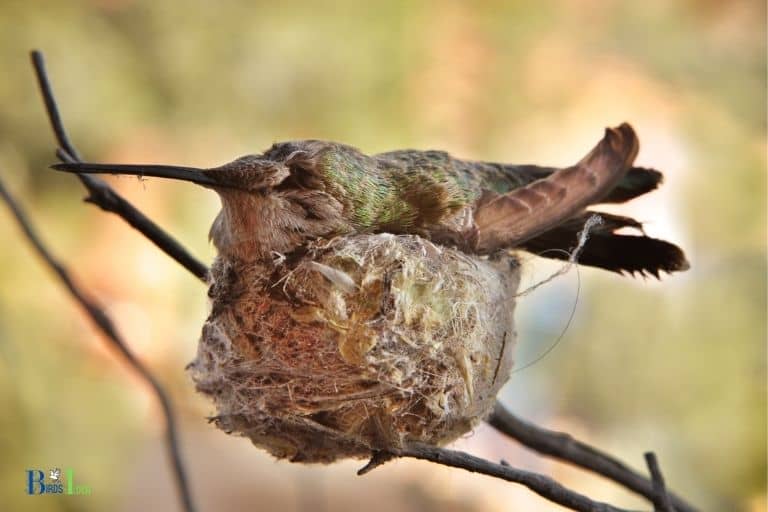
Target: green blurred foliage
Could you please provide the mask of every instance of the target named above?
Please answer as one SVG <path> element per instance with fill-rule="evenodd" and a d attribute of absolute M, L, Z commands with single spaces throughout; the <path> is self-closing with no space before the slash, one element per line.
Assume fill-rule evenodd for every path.
<path fill-rule="evenodd" d="M 590 428 L 590 439 L 641 465 L 641 452 L 653 448 L 660 456 L 669 483 L 707 510 L 737 510 L 765 495 L 766 373 L 766 63 L 765 4 L 757 1 L 541 2 L 484 1 L 480 2 L 252 2 L 92 0 L 71 2 L 3 0 L 0 9 L 0 173 L 28 208 L 53 247 L 116 317 L 123 313 L 131 341 L 171 388 L 189 425 L 201 421 L 207 407 L 197 402 L 181 368 L 194 355 L 194 342 L 205 314 L 205 294 L 197 282 L 114 219 L 80 203 L 83 193 L 73 178 L 46 171 L 54 148 L 27 58 L 31 47 L 45 51 L 69 133 L 83 154 L 94 160 L 152 161 L 207 166 L 263 149 L 279 139 L 316 138 L 342 140 L 372 152 L 430 145 L 475 158 L 562 164 L 580 156 L 558 146 L 571 139 L 586 150 L 604 125 L 637 120 L 641 140 L 667 141 L 682 155 L 663 210 L 646 209 L 643 220 L 672 222 L 692 262 L 692 270 L 657 284 L 585 271 L 576 317 L 558 349 L 533 368 L 513 377 L 510 405 L 546 423 L 549 416 L 575 418 Z M 112 355 L 99 349 L 99 339 L 24 244 L 7 217 L 0 225 L 0 367 L 0 492 L 9 510 L 102 510 L 129 498 L 115 469 L 160 428 L 149 396 Z M 213 257 L 205 236 L 218 204 L 206 192 L 155 180 L 142 184 L 120 179 L 121 191 L 203 258 Z M 71 465 L 98 493 L 76 502 L 24 496 L 23 469 Z M 539 299 L 536 314 L 524 307 L 524 322 L 555 333 L 566 315 Z M 652 142 L 643 163 L 659 166 L 666 148 Z"/>

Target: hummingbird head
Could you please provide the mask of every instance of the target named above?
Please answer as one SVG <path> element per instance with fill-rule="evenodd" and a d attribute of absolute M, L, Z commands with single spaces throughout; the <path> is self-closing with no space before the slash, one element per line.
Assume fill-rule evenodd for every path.
<path fill-rule="evenodd" d="M 100 174 L 133 175 L 141 177 L 158 177 L 190 182 L 212 189 L 220 193 L 229 191 L 250 192 L 266 192 L 271 188 L 278 185 L 290 175 L 290 161 L 274 161 L 263 155 L 246 155 L 221 166 L 207 169 L 181 166 L 146 164 L 107 164 L 82 162 L 62 163 L 51 165 L 56 170 L 80 174 Z"/>
<path fill-rule="evenodd" d="M 332 232 L 338 223 L 330 219 L 341 216 L 342 204 L 323 191 L 322 180 L 317 172 L 317 164 L 327 145 L 319 141 L 299 141 L 275 144 L 263 154 L 244 156 L 221 166 L 207 169 L 166 165 L 140 164 L 62 163 L 51 166 L 56 170 L 75 173 L 129 175 L 166 178 L 190 182 L 216 191 L 221 198 L 222 210 L 214 221 L 209 235 L 220 254 L 226 254 L 245 259 L 274 257 L 274 253 L 289 252 L 307 240 Z M 319 216 L 315 211 L 325 212 Z"/>

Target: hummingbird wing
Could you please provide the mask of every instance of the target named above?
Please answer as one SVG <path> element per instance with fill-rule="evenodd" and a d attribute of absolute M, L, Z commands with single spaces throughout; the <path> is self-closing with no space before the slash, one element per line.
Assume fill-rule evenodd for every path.
<path fill-rule="evenodd" d="M 505 193 L 519 187 L 527 185 L 537 180 L 545 178 L 558 171 L 560 168 L 531 165 L 496 164 L 483 162 L 480 168 L 477 163 L 466 162 L 469 172 L 477 173 L 479 171 L 485 175 L 481 178 L 485 187 L 499 193 Z M 642 167 L 632 167 L 609 193 L 598 202 L 601 203 L 622 203 L 656 189 L 663 181 L 662 173 L 654 169 Z"/>
<path fill-rule="evenodd" d="M 636 134 L 630 125 L 625 123 L 618 127 L 606 129 L 605 135 L 595 148 L 576 165 L 562 169 L 522 187 L 503 194 L 485 190 L 475 204 L 474 219 L 477 229 L 477 238 L 475 249 L 480 253 L 489 253 L 502 248 L 517 246 L 565 222 L 578 214 L 588 205 L 599 202 L 609 195 L 630 169 L 639 149 L 639 144 Z"/>

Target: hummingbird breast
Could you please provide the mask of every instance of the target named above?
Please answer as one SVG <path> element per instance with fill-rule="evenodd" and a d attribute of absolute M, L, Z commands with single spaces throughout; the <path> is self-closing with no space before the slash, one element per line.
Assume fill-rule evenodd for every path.
<path fill-rule="evenodd" d="M 292 190 L 276 191 L 266 194 L 252 194 L 235 190 L 222 192 L 222 209 L 214 221 L 209 236 L 219 253 L 235 257 L 241 260 L 262 260 L 271 259 L 278 255 L 289 253 L 309 240 L 342 234 L 353 230 L 344 219 L 342 204 L 326 193 L 314 190 Z"/>

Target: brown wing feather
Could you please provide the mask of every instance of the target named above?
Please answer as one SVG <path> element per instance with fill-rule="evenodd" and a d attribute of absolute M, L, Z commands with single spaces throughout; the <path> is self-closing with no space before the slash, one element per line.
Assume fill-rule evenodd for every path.
<path fill-rule="evenodd" d="M 617 128 L 607 128 L 603 138 L 592 151 L 574 166 L 559 170 L 526 186 L 501 195 L 486 191 L 476 204 L 474 217 L 478 230 L 476 251 L 486 253 L 502 248 L 515 246 L 552 228 L 574 216 L 590 204 L 598 202 L 613 189 L 630 168 L 637 154 L 639 147 L 637 136 L 629 124 L 624 123 Z"/>

